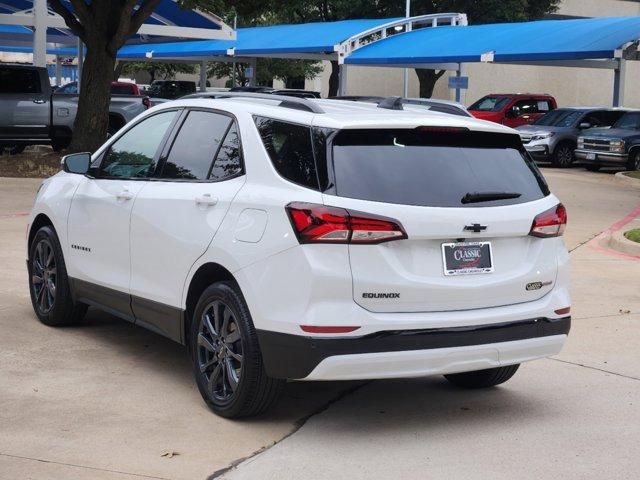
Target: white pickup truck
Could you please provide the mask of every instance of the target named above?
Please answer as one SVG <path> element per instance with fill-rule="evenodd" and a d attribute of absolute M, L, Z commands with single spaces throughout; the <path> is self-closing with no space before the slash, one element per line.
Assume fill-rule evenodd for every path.
<path fill-rule="evenodd" d="M 78 95 L 53 93 L 46 68 L 27 65 L 7 65 L 0 65 L 0 149 L 11 148 L 15 151 L 21 151 L 26 145 L 49 144 L 56 151 L 68 147 L 72 137 L 74 122 L 78 106 Z M 109 111 L 109 130 L 112 134 L 151 105 L 147 96 L 112 95 Z"/>

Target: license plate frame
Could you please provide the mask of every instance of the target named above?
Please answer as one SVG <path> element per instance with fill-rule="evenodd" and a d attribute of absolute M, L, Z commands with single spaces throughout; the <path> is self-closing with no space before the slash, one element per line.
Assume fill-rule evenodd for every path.
<path fill-rule="evenodd" d="M 594 153 L 587 153 L 586 155 L 586 159 L 589 160 L 596 160 L 597 155 Z"/>
<path fill-rule="evenodd" d="M 444 276 L 451 276 L 489 274 L 494 272 L 494 260 L 491 241 L 479 241 L 477 242 L 455 242 L 445 243 L 441 244 L 442 252 L 443 266 Z M 456 255 L 456 251 L 463 252 L 459 255 Z"/>

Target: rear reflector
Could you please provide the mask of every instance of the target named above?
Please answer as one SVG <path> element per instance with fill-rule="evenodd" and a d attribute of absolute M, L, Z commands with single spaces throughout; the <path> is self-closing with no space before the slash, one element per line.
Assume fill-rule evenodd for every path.
<path fill-rule="evenodd" d="M 562 236 L 564 232 L 567 222 L 567 213 L 565 207 L 561 204 L 558 205 L 536 216 L 534 220 L 529 234 L 536 237 L 545 238 Z"/>
<path fill-rule="evenodd" d="M 300 243 L 376 244 L 395 240 L 406 239 L 407 235 L 398 221 L 388 218 L 360 212 L 346 210 L 342 208 L 299 202 L 291 202 L 286 208 L 296 235 Z"/>
<path fill-rule="evenodd" d="M 359 329 L 361 327 L 355 326 L 320 326 L 304 325 L 299 326 L 304 332 L 311 333 L 330 334 L 349 333 Z"/>
<path fill-rule="evenodd" d="M 565 315 L 570 313 L 571 307 L 566 307 L 556 310 L 555 309 L 555 314 L 560 315 Z"/>

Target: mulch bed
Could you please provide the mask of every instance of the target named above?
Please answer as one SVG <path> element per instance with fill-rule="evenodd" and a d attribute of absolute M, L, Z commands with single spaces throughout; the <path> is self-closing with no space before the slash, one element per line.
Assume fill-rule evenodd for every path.
<path fill-rule="evenodd" d="M 0 177 L 39 178 L 46 178 L 60 171 L 60 160 L 64 154 L 60 152 L 53 152 L 50 147 L 38 146 L 28 147 L 23 153 L 12 155 L 5 151 L 0 157 Z"/>

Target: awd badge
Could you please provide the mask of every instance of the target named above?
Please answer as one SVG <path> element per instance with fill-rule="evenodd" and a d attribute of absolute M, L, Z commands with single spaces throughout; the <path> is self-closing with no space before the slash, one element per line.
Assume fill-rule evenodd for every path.
<path fill-rule="evenodd" d="M 544 282 L 532 282 L 527 284 L 525 288 L 528 291 L 538 290 L 545 286 L 548 286 L 552 284 L 552 281 L 548 281 Z"/>

